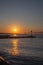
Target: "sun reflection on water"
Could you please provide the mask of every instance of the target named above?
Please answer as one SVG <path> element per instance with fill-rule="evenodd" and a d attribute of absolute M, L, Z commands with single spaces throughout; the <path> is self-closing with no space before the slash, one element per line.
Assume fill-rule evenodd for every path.
<path fill-rule="evenodd" d="M 17 36 L 17 34 L 12 35 L 15 36 Z"/>
<path fill-rule="evenodd" d="M 18 45 L 18 41 L 19 40 L 15 39 L 13 40 L 12 41 L 13 46 L 12 51 L 13 51 L 12 54 L 15 55 L 19 55 Z"/>

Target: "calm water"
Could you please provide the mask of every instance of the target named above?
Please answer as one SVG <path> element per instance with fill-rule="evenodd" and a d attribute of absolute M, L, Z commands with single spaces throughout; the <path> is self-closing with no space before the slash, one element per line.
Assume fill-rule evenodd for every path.
<path fill-rule="evenodd" d="M 25 57 L 32 56 L 39 57 L 43 57 L 43 38 L 31 38 L 33 39 L 29 38 L 31 39 L 27 38 L 22 38 L 20 39 L 0 39 L 0 52 L 5 52 L 11 55 L 16 56 L 21 56 Z"/>
<path fill-rule="evenodd" d="M 6 62 L 10 65 L 43 65 L 43 38 L 20 38 L 18 39 L 0 39 L 0 58 L 3 57 L 5 62 Z"/>

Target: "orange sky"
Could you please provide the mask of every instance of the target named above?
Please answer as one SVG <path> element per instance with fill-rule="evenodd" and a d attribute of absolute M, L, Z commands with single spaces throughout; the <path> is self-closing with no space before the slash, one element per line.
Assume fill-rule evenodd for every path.
<path fill-rule="evenodd" d="M 11 26 L 5 27 L 5 26 L 1 28 L 0 26 L 0 33 L 15 33 L 19 34 L 17 33 L 21 34 L 26 33 L 30 33 L 31 29 L 27 27 L 23 27 L 25 28 L 18 26 Z M 39 29 L 32 29 L 33 32 L 43 32 L 43 31 L 42 31 Z M 13 30 L 16 29 L 16 31 Z"/>
<path fill-rule="evenodd" d="M 39 0 L 41 1 L 37 0 L 33 1 L 35 0 L 0 0 L 0 34 L 2 32 L 3 33 L 20 33 L 20 34 L 24 33 L 28 33 L 32 30 L 34 32 L 43 32 L 43 0 Z M 18 30 L 15 32 L 16 31 L 12 30 L 16 28 Z"/>

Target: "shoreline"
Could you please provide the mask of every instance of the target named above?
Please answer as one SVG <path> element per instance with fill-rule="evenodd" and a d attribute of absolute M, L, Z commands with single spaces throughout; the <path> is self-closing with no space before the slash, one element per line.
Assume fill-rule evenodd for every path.
<path fill-rule="evenodd" d="M 4 35 L 0 35 L 0 39 L 11 38 L 36 38 L 36 36 L 16 36 Z"/>

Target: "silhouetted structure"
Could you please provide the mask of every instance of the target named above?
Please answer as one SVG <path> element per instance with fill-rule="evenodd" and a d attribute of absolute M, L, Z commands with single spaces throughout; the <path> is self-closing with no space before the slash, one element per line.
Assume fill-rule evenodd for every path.
<path fill-rule="evenodd" d="M 32 30 L 30 31 L 31 35 L 30 36 L 25 34 L 26 35 L 22 34 L 24 35 L 18 35 L 14 36 L 10 34 L 0 34 L 0 39 L 11 38 L 35 38 L 37 37 L 32 34 Z"/>
<path fill-rule="evenodd" d="M 31 37 L 32 35 L 32 29 L 31 31 Z"/>

